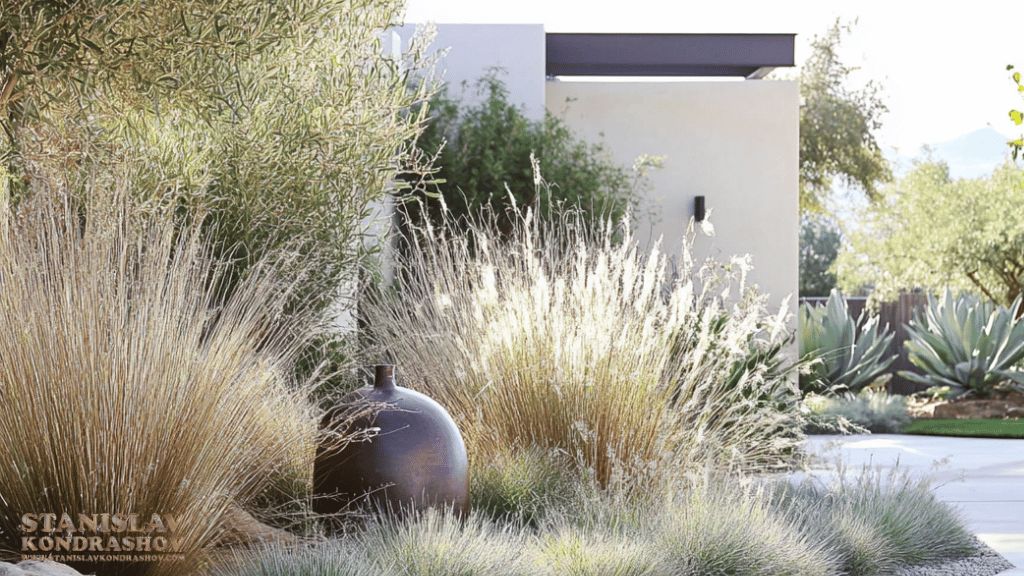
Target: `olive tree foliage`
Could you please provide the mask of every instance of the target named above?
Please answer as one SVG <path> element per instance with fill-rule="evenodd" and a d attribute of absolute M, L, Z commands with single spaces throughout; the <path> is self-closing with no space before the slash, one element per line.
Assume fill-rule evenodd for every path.
<path fill-rule="evenodd" d="M 843 65 L 838 54 L 843 34 L 852 32 L 852 24 L 842 24 L 839 18 L 823 36 L 815 36 L 811 43 L 812 52 L 799 71 L 800 93 L 803 103 L 800 110 L 800 206 L 803 211 L 824 212 L 824 201 L 830 194 L 837 177 L 849 186 L 862 191 L 871 200 L 878 199 L 878 185 L 892 180 L 891 170 L 874 136 L 881 125 L 880 117 L 888 110 L 880 96 L 881 87 L 871 80 L 858 90 L 847 89 L 850 74 L 859 68 Z"/>
<path fill-rule="evenodd" d="M 841 233 L 834 221 L 819 214 L 805 214 L 802 219 L 799 242 L 800 246 L 799 271 L 799 295 L 803 297 L 827 297 L 836 284 L 836 276 L 830 269 L 838 255 L 841 243 Z"/>
<path fill-rule="evenodd" d="M 219 254 L 232 262 L 225 291 L 262 255 L 288 252 L 319 260 L 318 275 L 304 279 L 311 304 L 324 309 L 364 257 L 363 224 L 373 203 L 388 194 L 399 166 L 416 168 L 411 144 L 422 128 L 423 112 L 415 112 L 431 93 L 430 80 L 411 81 L 423 61 L 423 39 L 401 58 L 383 56 L 382 31 L 401 22 L 401 0 L 4 0 L 0 14 L 0 118 L 5 201 L 41 193 L 75 195 L 83 174 L 121 179 L 144 207 L 174 207 L 185 218 L 203 213 Z"/>
<path fill-rule="evenodd" d="M 1024 136 L 1006 143 L 1011 149 L 1013 161 L 1016 160 L 1022 148 L 1024 148 Z M 1019 126 L 1024 122 L 1024 113 L 1015 109 L 1011 109 L 1008 114 L 1013 122 Z M 1020 72 L 1013 72 L 1011 77 L 1015 84 L 1018 93 L 1024 93 L 1024 86 L 1021 82 L 1021 76 Z M 1006 66 L 1006 70 L 1010 71 L 1014 69 L 1014 65 L 1010 64 Z M 1022 98 L 1024 98 L 1024 94 L 1022 94 Z"/>
<path fill-rule="evenodd" d="M 1020 184 L 1020 171 L 1013 162 L 1007 162 L 987 177 L 971 179 L 951 179 L 946 163 L 929 159 L 916 162 L 908 173 L 883 190 L 878 201 L 864 209 L 858 216 L 863 227 L 850 235 L 852 250 L 839 254 L 836 266 L 839 283 L 845 289 L 871 283 L 882 297 L 893 297 L 901 288 L 920 287 L 939 292 L 944 288 L 981 294 L 1004 306 L 1013 302 L 1024 290 L 1024 189 Z"/>

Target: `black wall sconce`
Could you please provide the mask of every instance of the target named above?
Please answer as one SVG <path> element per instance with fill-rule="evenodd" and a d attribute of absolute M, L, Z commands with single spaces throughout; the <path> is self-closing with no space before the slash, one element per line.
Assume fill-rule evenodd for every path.
<path fill-rule="evenodd" d="M 705 196 L 695 196 L 694 201 L 694 215 L 695 221 L 700 222 L 705 219 Z"/>

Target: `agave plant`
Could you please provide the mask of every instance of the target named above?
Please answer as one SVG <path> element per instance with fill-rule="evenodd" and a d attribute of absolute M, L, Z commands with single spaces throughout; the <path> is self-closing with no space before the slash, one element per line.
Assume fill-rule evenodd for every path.
<path fill-rule="evenodd" d="M 1018 311 L 1023 302 L 1020 296 L 1007 308 L 971 295 L 962 295 L 954 299 L 948 288 L 942 301 L 929 297 L 927 310 L 915 312 L 908 329 L 911 338 L 905 344 L 910 361 L 925 373 L 922 375 L 901 371 L 900 375 L 910 380 L 934 386 L 948 385 L 955 395 L 971 392 L 979 396 L 985 396 L 992 392 L 995 386 L 1004 382 L 1024 392 L 1024 372 L 1014 367 L 1024 361 L 1024 319 L 1018 318 Z"/>
<path fill-rule="evenodd" d="M 863 313 L 858 321 L 854 321 L 850 316 L 845 300 L 837 289 L 833 289 L 825 306 L 801 305 L 799 320 L 801 358 L 809 362 L 806 371 L 800 374 L 800 388 L 805 394 L 811 392 L 819 394 L 828 393 L 859 392 L 885 372 L 895 359 L 897 355 L 885 355 L 893 338 L 887 326 L 879 330 L 877 315 L 864 320 Z M 863 321 L 862 327 L 858 332 L 857 325 Z"/>

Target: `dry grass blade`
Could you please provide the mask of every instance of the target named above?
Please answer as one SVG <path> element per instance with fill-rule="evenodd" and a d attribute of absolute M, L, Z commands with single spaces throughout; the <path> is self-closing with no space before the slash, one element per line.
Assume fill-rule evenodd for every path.
<path fill-rule="evenodd" d="M 273 269 L 257 269 L 236 293 L 221 299 L 209 289 L 217 271 L 198 230 L 167 217 L 136 212 L 115 185 L 94 182 L 89 204 L 51 203 L 43 194 L 23 205 L 0 242 L 0 399 L 0 483 L 2 544 L 9 552 L 21 552 L 19 525 L 23 513 L 69 513 L 77 522 L 78 514 L 136 514 L 148 520 L 153 513 L 178 519 L 177 542 L 191 562 L 213 535 L 216 521 L 231 501 L 245 501 L 279 473 L 303 474 L 311 457 L 315 418 L 302 390 L 288 384 L 289 361 L 305 342 L 301 320 L 291 324 L 278 315 L 291 289 L 275 278 Z M 153 572 L 175 572 L 174 563 L 153 563 Z M 99 563 L 93 568 L 101 574 L 117 570 L 116 563 Z"/>

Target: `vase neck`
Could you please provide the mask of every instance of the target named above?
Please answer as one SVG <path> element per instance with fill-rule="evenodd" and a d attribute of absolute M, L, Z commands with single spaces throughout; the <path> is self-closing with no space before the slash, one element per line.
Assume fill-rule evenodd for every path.
<path fill-rule="evenodd" d="M 394 365 L 376 365 L 375 370 L 374 389 L 392 389 L 395 387 L 394 374 Z"/>

